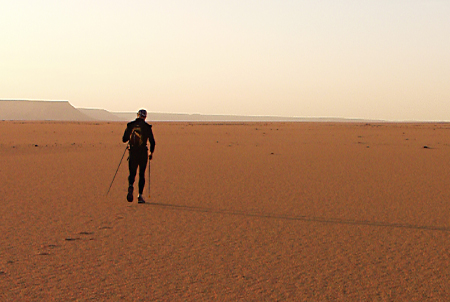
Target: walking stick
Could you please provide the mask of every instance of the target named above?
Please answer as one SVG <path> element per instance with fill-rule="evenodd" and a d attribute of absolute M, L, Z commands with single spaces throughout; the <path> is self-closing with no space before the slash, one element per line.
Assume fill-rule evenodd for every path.
<path fill-rule="evenodd" d="M 151 161 L 149 158 L 148 163 L 148 197 L 150 200 L 150 174 L 151 176 L 150 169 L 150 161 Z"/>
<path fill-rule="evenodd" d="M 106 196 L 107 196 L 111 188 L 116 176 L 119 169 L 122 161 L 127 149 L 128 149 L 129 145 L 128 143 L 127 145 L 122 156 L 120 161 L 113 178 L 108 190 L 106 194 Z"/>

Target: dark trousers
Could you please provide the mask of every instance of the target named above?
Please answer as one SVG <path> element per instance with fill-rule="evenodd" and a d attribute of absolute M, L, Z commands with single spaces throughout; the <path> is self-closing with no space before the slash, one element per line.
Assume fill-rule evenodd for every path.
<path fill-rule="evenodd" d="M 137 172 L 137 168 L 139 167 L 139 194 L 142 194 L 145 186 L 145 173 L 146 167 L 148 160 L 148 150 L 130 150 L 129 157 L 129 178 L 128 176 L 129 185 L 132 186 L 134 184 Z"/>

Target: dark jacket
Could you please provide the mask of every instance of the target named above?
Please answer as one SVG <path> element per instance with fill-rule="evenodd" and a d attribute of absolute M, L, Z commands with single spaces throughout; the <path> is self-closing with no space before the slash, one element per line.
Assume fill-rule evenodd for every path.
<path fill-rule="evenodd" d="M 140 118 L 137 118 L 135 121 L 129 122 L 123 136 L 122 140 L 124 143 L 129 141 L 132 133 L 136 126 L 138 126 L 141 130 L 141 135 L 143 143 L 140 147 L 133 147 L 129 150 L 137 149 L 142 150 L 148 150 L 147 145 L 147 140 L 150 144 L 150 152 L 153 153 L 155 148 L 155 142 L 152 130 L 152 125 L 150 125 Z"/>

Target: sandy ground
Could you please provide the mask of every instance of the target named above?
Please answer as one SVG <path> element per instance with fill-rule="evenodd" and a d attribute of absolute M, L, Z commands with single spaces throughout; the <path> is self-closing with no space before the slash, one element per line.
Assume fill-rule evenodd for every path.
<path fill-rule="evenodd" d="M 126 146 L 120 142 L 126 123 L 12 122 L 0 122 L 0 301 L 350 301 L 448 301 L 450 292 L 450 124 L 250 123 L 241 124 L 153 123 L 157 147 L 151 167 L 151 199 L 146 185 L 147 204 L 128 203 L 126 199 L 128 170 L 125 156 L 109 195 L 104 197 Z"/>

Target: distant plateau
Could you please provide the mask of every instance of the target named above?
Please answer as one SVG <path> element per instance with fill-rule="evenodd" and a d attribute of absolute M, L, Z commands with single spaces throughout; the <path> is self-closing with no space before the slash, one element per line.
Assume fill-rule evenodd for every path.
<path fill-rule="evenodd" d="M 117 122 L 134 120 L 136 117 L 136 112 L 111 112 L 101 109 L 76 108 L 67 101 L 29 100 L 0 100 L 0 120 L 7 121 L 100 121 Z M 176 122 L 368 122 L 368 120 L 356 119 L 328 118 L 280 117 L 282 116 L 249 116 L 227 115 L 177 114 L 179 113 L 158 113 L 148 112 L 147 121 Z"/>

